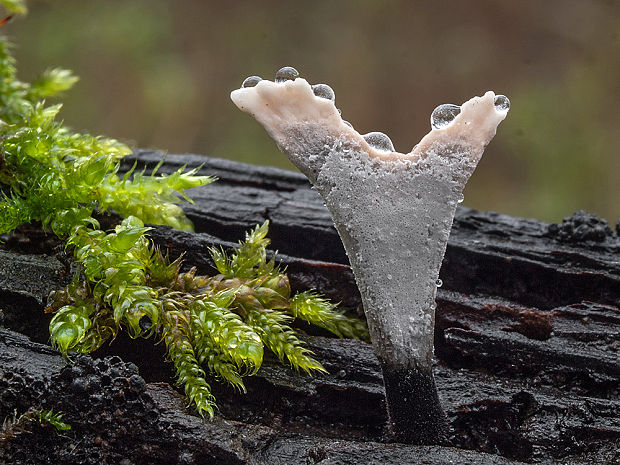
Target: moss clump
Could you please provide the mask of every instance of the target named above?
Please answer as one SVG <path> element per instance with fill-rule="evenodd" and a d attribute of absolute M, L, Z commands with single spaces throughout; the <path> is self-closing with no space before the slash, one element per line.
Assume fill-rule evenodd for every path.
<path fill-rule="evenodd" d="M 336 310 L 335 306 L 313 292 L 303 292 L 292 295 L 288 277 L 266 254 L 268 221 L 246 234 L 246 238 L 232 254 L 212 248 L 211 254 L 219 273 L 214 276 L 199 276 L 194 269 L 180 273 L 181 259 L 170 262 L 145 236 L 147 230 L 136 217 L 128 217 L 111 233 L 106 234 L 93 225 L 79 227 L 67 243 L 74 246 L 75 259 L 82 265 L 82 272 L 68 287 L 51 295 L 50 308 L 55 314 L 50 324 L 51 342 L 65 354 L 70 350 L 90 353 L 125 327 L 133 337 L 156 336 L 164 341 L 169 357 L 176 369 L 178 380 L 199 411 L 213 415 L 213 400 L 206 374 L 226 381 L 244 392 L 243 376 L 256 373 L 262 364 L 265 347 L 296 369 L 309 373 L 325 371 L 290 326 L 295 317 L 325 328 L 337 335 L 369 339 L 365 323 Z"/>

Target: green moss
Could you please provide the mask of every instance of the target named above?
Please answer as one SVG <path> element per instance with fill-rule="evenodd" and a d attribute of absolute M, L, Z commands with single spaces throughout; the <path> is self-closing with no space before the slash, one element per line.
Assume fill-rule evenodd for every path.
<path fill-rule="evenodd" d="M 24 0 L 0 0 L 0 5 L 4 7 L 8 13 L 13 14 L 26 14 L 27 10 Z"/>
<path fill-rule="evenodd" d="M 12 439 L 18 435 L 29 432 L 28 428 L 30 424 L 38 421 L 41 424 L 53 426 L 57 431 L 66 431 L 71 429 L 70 425 L 62 421 L 63 414 L 59 412 L 54 413 L 53 409 L 44 410 L 31 407 L 18 417 L 16 412 L 13 418 L 5 418 L 0 427 L 0 446 Z"/>

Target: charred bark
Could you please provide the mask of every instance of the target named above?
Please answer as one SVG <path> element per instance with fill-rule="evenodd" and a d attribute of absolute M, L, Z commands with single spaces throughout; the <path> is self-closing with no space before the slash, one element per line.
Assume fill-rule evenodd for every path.
<path fill-rule="evenodd" d="M 0 330 L 0 420 L 34 405 L 63 411 L 73 429 L 60 435 L 39 425 L 1 445 L 0 458 L 8 463 L 117 463 L 124 459 L 134 463 L 366 463 L 374 461 L 385 463 L 512 463 L 509 459 L 533 463 L 601 464 L 615 462 L 620 441 L 619 363 L 620 325 L 620 238 L 603 224 L 580 214 L 558 226 L 463 208 L 458 211 L 441 274 L 443 286 L 438 293 L 435 340 L 435 380 L 449 427 L 446 447 L 418 447 L 384 443 L 390 439 L 381 366 L 369 345 L 356 341 L 330 339 L 309 328 L 308 343 L 330 374 L 311 378 L 299 375 L 268 358 L 257 376 L 248 379 L 246 396 L 213 382 L 220 411 L 215 422 L 203 422 L 184 408 L 184 400 L 171 388 L 173 369 L 163 361 L 163 348 L 148 340 L 131 340 L 123 335 L 91 357 L 76 357 L 74 366 L 66 363 L 46 344 L 49 316 L 41 312 L 49 291 L 62 285 L 71 274 L 50 238 L 33 237 L 33 230 L 12 235 L 0 251 L 0 315 L 6 326 L 35 340 Z M 287 268 L 295 289 L 315 288 L 357 312 L 360 299 L 340 241 L 319 196 L 296 173 L 195 156 L 169 156 L 162 171 L 205 163 L 202 172 L 219 176 L 221 180 L 192 194 L 197 203 L 185 209 L 196 225 L 197 233 L 185 233 L 157 226 L 150 235 L 174 257 L 186 251 L 186 266 L 196 266 L 206 274 L 212 269 L 207 246 L 231 247 L 251 226 L 270 218 L 273 248 Z M 161 154 L 143 151 L 135 156 L 141 166 L 156 164 Z"/>

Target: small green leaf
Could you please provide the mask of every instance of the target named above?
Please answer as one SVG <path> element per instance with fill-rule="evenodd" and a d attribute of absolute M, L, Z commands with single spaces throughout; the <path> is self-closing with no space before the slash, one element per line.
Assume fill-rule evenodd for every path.
<path fill-rule="evenodd" d="M 63 431 L 70 430 L 71 426 L 68 424 L 63 422 L 62 418 L 64 414 L 60 412 L 54 413 L 52 408 L 48 410 L 34 410 L 34 411 L 38 418 L 40 423 L 47 422 L 58 430 Z"/>

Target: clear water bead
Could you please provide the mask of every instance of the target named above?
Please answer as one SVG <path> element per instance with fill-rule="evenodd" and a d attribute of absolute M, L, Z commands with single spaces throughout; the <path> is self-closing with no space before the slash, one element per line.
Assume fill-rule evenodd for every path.
<path fill-rule="evenodd" d="M 433 129 L 440 129 L 445 127 L 449 125 L 456 117 L 461 111 L 461 107 L 457 105 L 451 104 L 442 104 L 434 109 L 431 115 L 431 125 Z"/>
<path fill-rule="evenodd" d="M 443 285 L 443 281 L 441 279 L 437 279 L 435 283 L 438 288 L 442 286 Z"/>
<path fill-rule="evenodd" d="M 294 68 L 289 66 L 285 66 L 277 71 L 275 77 L 275 82 L 283 82 L 289 80 L 293 80 L 299 77 L 299 72 Z"/>
<path fill-rule="evenodd" d="M 242 84 L 242 88 L 253 87 L 257 85 L 262 79 L 261 77 L 257 76 L 250 76 L 245 79 Z"/>
<path fill-rule="evenodd" d="M 371 132 L 363 136 L 367 143 L 375 149 L 380 151 L 391 152 L 395 151 L 393 144 L 390 138 L 385 134 L 381 132 L 375 131 L 376 132 Z"/>
<path fill-rule="evenodd" d="M 461 193 L 460 193 L 457 199 L 458 204 L 459 203 L 462 203 L 464 200 L 464 195 Z"/>
<path fill-rule="evenodd" d="M 494 105 L 496 110 L 499 111 L 503 111 L 505 112 L 509 110 L 510 106 L 510 102 L 508 98 L 506 96 L 502 95 L 497 95 L 494 99 Z"/>
<path fill-rule="evenodd" d="M 312 89 L 315 96 L 330 100 L 333 102 L 335 101 L 335 94 L 333 90 L 329 85 L 323 84 L 315 84 L 317 85 L 312 85 Z"/>

